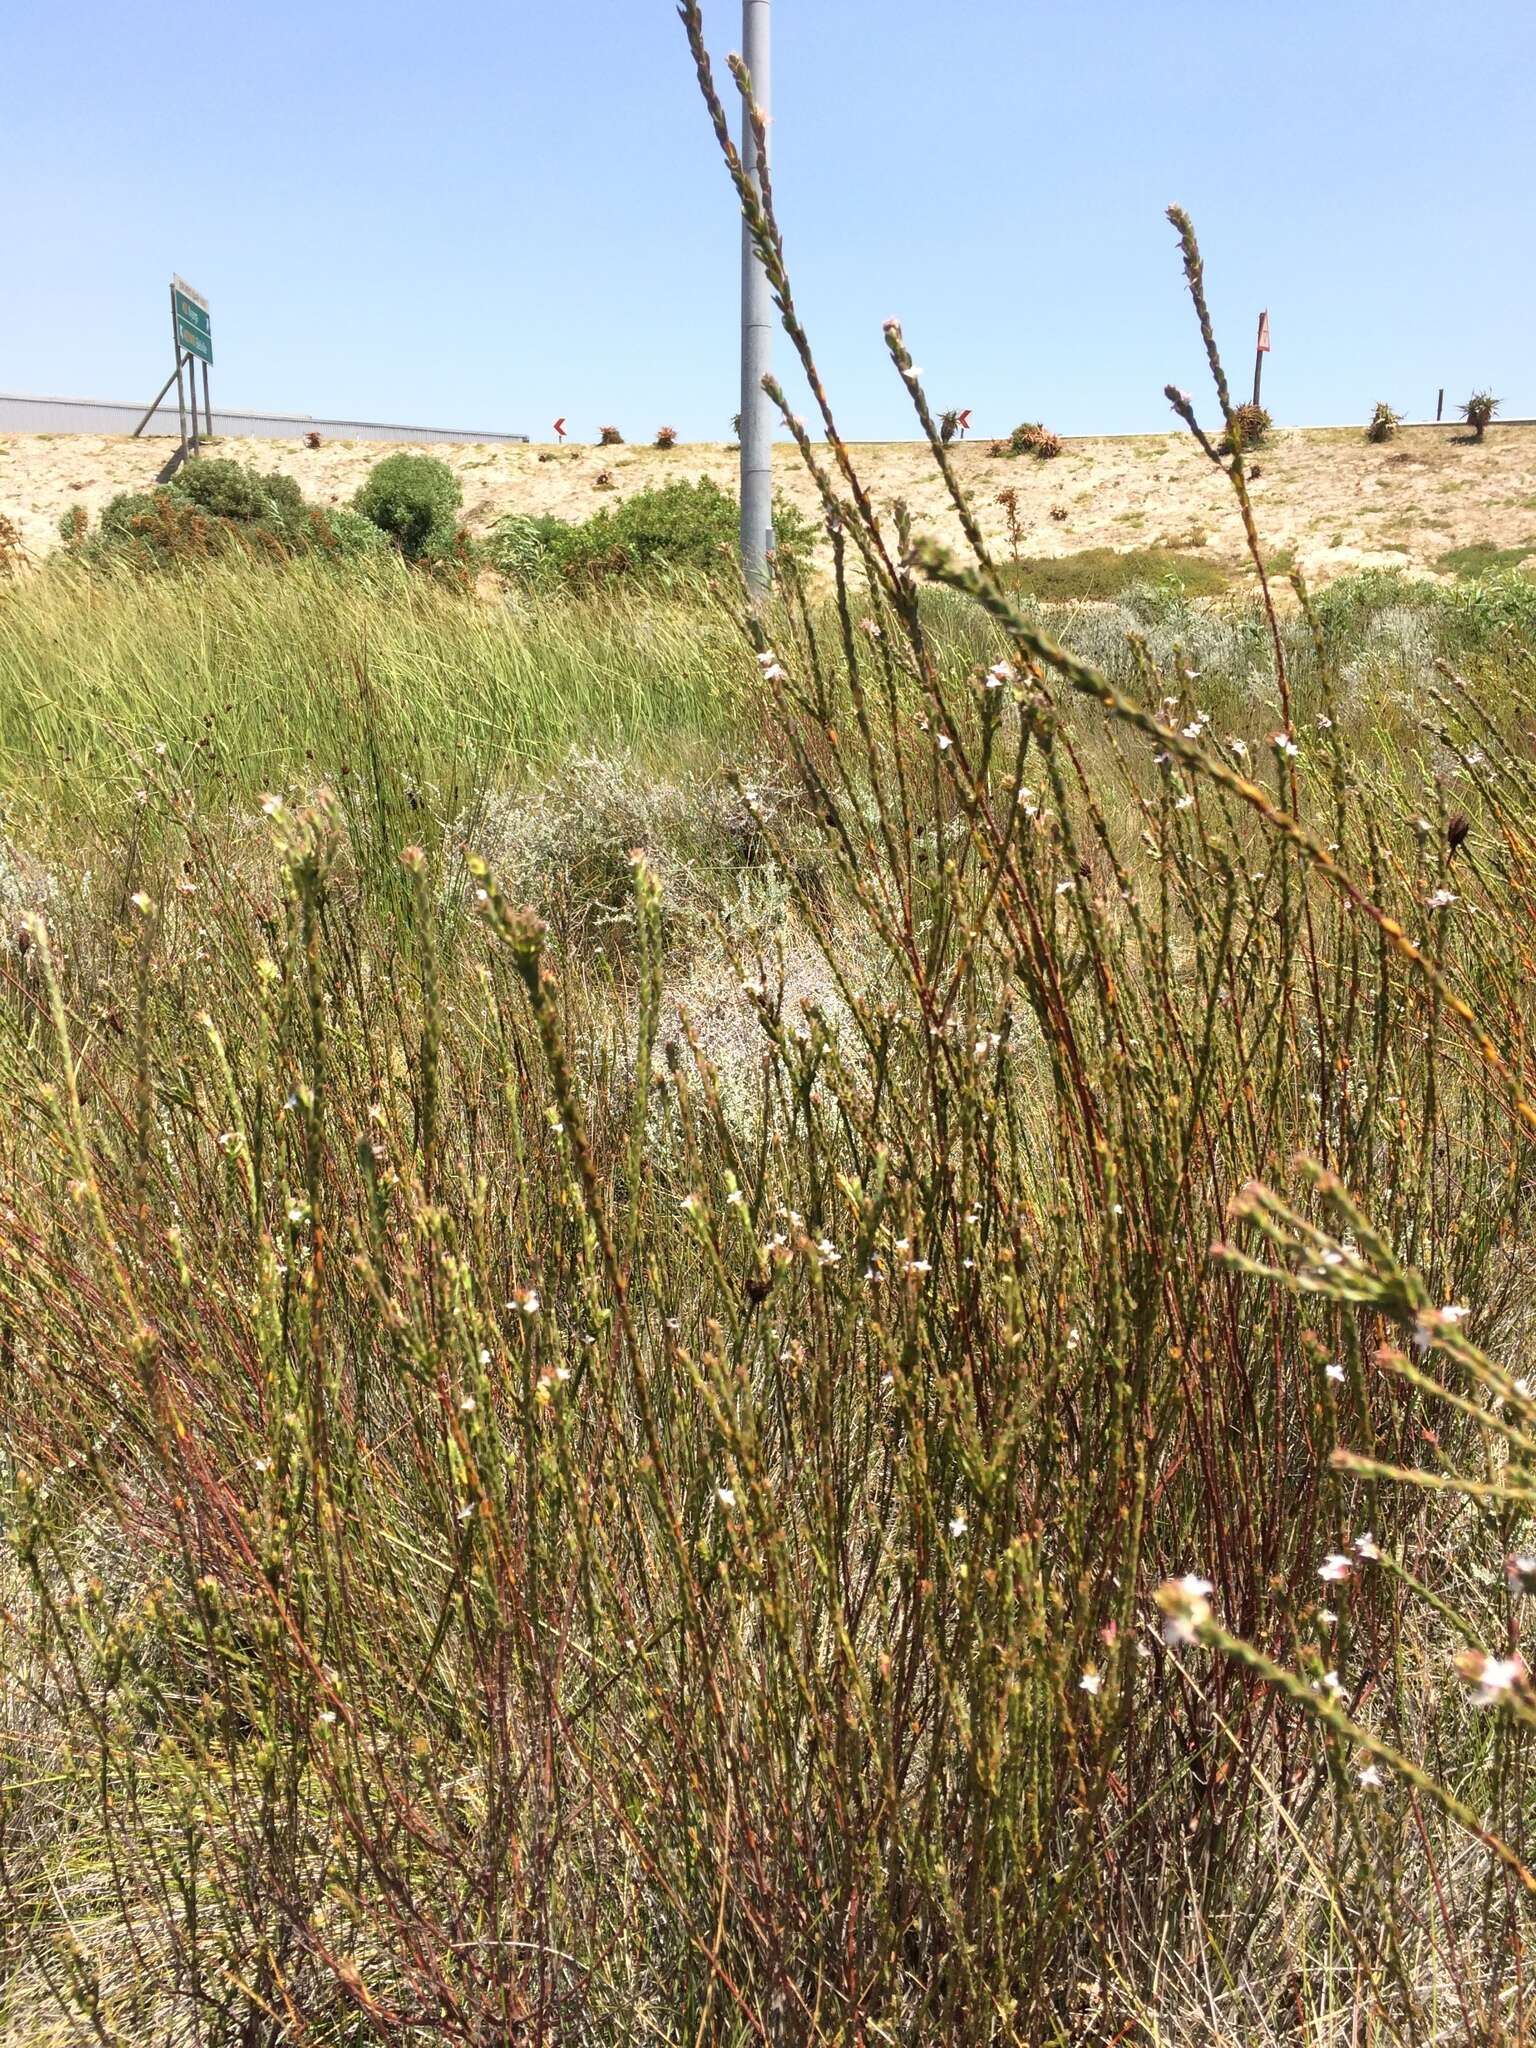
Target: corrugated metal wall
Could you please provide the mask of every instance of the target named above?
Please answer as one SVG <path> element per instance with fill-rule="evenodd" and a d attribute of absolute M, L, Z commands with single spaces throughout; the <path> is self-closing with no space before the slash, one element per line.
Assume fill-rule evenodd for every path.
<path fill-rule="evenodd" d="M 343 440 L 464 443 L 528 442 L 526 434 L 464 429 L 437 428 L 354 420 L 327 419 L 308 415 L 235 411 L 213 408 L 214 433 L 222 436 L 293 439 L 315 430 L 327 438 Z M 143 414 L 143 405 L 86 399 L 0 394 L 0 433 L 90 433 L 110 435 L 130 435 Z M 175 402 L 159 408 L 144 431 L 146 436 L 179 438 L 180 429 Z"/>

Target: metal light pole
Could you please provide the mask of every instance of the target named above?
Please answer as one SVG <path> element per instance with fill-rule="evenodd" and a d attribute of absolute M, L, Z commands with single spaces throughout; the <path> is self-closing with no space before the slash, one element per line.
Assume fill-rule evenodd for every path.
<path fill-rule="evenodd" d="M 768 586 L 768 555 L 772 547 L 772 405 L 761 384 L 771 367 L 774 310 L 769 282 L 744 221 L 742 264 L 740 486 L 742 564 L 753 595 L 761 595 Z M 752 98 L 768 123 L 771 106 L 771 0 L 743 0 L 743 58 L 750 77 Z M 757 185 L 758 150 L 750 115 L 744 104 L 741 156 L 746 175 Z"/>

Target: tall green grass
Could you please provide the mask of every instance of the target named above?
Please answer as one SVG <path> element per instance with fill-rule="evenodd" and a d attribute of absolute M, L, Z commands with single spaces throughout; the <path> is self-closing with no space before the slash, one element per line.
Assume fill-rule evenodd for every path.
<path fill-rule="evenodd" d="M 347 568 L 308 558 L 266 567 L 240 557 L 164 574 L 104 576 L 61 561 L 0 593 L 0 769 L 14 800 L 32 796 L 53 821 L 140 788 L 142 763 L 157 744 L 200 749 L 228 773 L 232 794 L 248 797 L 305 778 L 336 777 L 370 745 L 413 758 L 420 774 L 443 778 L 465 754 L 500 779 L 549 767 L 573 746 L 625 747 L 652 761 L 720 745 L 742 716 L 741 687 L 729 655 L 741 642 L 733 620 L 686 593 L 670 602 L 639 593 L 532 604 L 502 595 L 471 602 L 393 557 Z"/>

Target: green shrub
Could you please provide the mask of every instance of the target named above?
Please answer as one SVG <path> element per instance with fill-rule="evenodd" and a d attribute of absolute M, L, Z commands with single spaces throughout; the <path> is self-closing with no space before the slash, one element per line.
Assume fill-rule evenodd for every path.
<path fill-rule="evenodd" d="M 81 558 L 99 567 L 124 560 L 136 567 L 165 567 L 179 561 L 205 560 L 238 545 L 239 528 L 232 522 L 210 516 L 181 494 L 163 486 L 150 493 L 121 493 L 102 510 L 96 533 L 83 540 L 76 549 Z"/>
<path fill-rule="evenodd" d="M 718 567 L 722 550 L 736 544 L 740 517 L 735 499 L 711 480 L 702 478 L 692 484 L 682 481 L 640 493 L 612 509 L 599 512 L 589 524 L 592 561 L 600 568 L 611 559 L 621 574 L 655 568 L 708 570 Z"/>
<path fill-rule="evenodd" d="M 736 499 L 707 477 L 692 483 L 680 480 L 640 493 L 576 526 L 556 519 L 513 515 L 498 522 L 485 543 L 486 556 L 501 573 L 531 582 L 605 583 L 643 575 L 714 572 L 739 545 L 739 513 Z M 776 554 L 782 564 L 801 565 L 809 559 L 816 538 L 813 527 L 790 503 L 775 500 Z"/>
<path fill-rule="evenodd" d="M 353 507 L 307 508 L 314 544 L 319 551 L 344 558 L 379 557 L 389 553 L 390 543 L 385 533 L 372 521 Z"/>
<path fill-rule="evenodd" d="M 158 568 L 185 561 L 203 561 L 241 549 L 278 560 L 315 552 L 351 558 L 385 550 L 389 543 L 379 528 L 353 509 L 309 506 L 295 480 L 278 472 L 264 476 L 221 458 L 189 463 L 168 483 L 146 493 L 123 493 L 108 502 L 92 534 L 82 507 L 72 507 L 61 522 L 60 535 L 71 552 L 91 566 L 125 563 L 141 568 Z"/>
<path fill-rule="evenodd" d="M 1436 568 L 1464 580 L 1478 579 L 1516 569 L 1524 562 L 1536 555 L 1536 538 L 1511 547 L 1502 548 L 1490 541 L 1469 544 L 1442 553 L 1435 561 Z"/>
<path fill-rule="evenodd" d="M 403 452 L 384 459 L 376 465 L 354 499 L 355 509 L 388 536 L 407 557 L 414 558 L 446 550 L 453 542 L 462 494 L 458 480 L 447 464 L 436 458 Z"/>
<path fill-rule="evenodd" d="M 99 516 L 96 537 L 103 542 L 126 540 L 133 536 L 137 521 L 155 515 L 162 503 L 163 493 L 124 492 L 117 495 L 104 506 Z"/>
<path fill-rule="evenodd" d="M 1229 589 L 1231 578 L 1218 562 L 1162 549 L 1115 550 L 1095 547 L 1055 557 L 1017 558 L 1001 566 L 998 573 L 1004 587 L 1044 601 L 1093 600 L 1116 597 L 1137 585 L 1152 584 L 1176 587 L 1186 596 L 1217 596 Z"/>
<path fill-rule="evenodd" d="M 299 538 L 304 530 L 306 509 L 300 488 L 293 478 L 277 473 L 263 477 L 231 460 L 203 458 L 186 464 L 165 488 L 171 496 L 193 506 L 208 517 L 224 520 L 236 526 L 266 529 L 285 538 Z"/>

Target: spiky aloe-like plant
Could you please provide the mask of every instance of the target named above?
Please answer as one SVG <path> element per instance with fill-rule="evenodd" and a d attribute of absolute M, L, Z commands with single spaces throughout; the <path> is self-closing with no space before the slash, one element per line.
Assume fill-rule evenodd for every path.
<path fill-rule="evenodd" d="M 1272 429 L 1271 415 L 1264 407 L 1252 404 L 1243 404 L 1234 408 L 1231 418 L 1231 431 L 1240 437 L 1240 445 L 1245 450 L 1261 447 L 1266 441 Z"/>
<path fill-rule="evenodd" d="M 1482 442 L 1487 428 L 1500 409 L 1500 401 L 1490 392 L 1483 390 L 1475 392 L 1460 407 L 1462 417 L 1473 430 L 1474 442 Z"/>
<path fill-rule="evenodd" d="M 1040 460 L 1049 460 L 1060 454 L 1062 447 L 1061 438 L 1039 422 L 1024 422 L 1016 426 L 1009 438 L 1008 451 L 1014 455 L 1029 454 Z"/>
<path fill-rule="evenodd" d="M 1373 443 L 1384 443 L 1394 438 L 1402 421 L 1402 415 L 1384 401 L 1377 403 L 1366 430 L 1366 438 Z"/>

